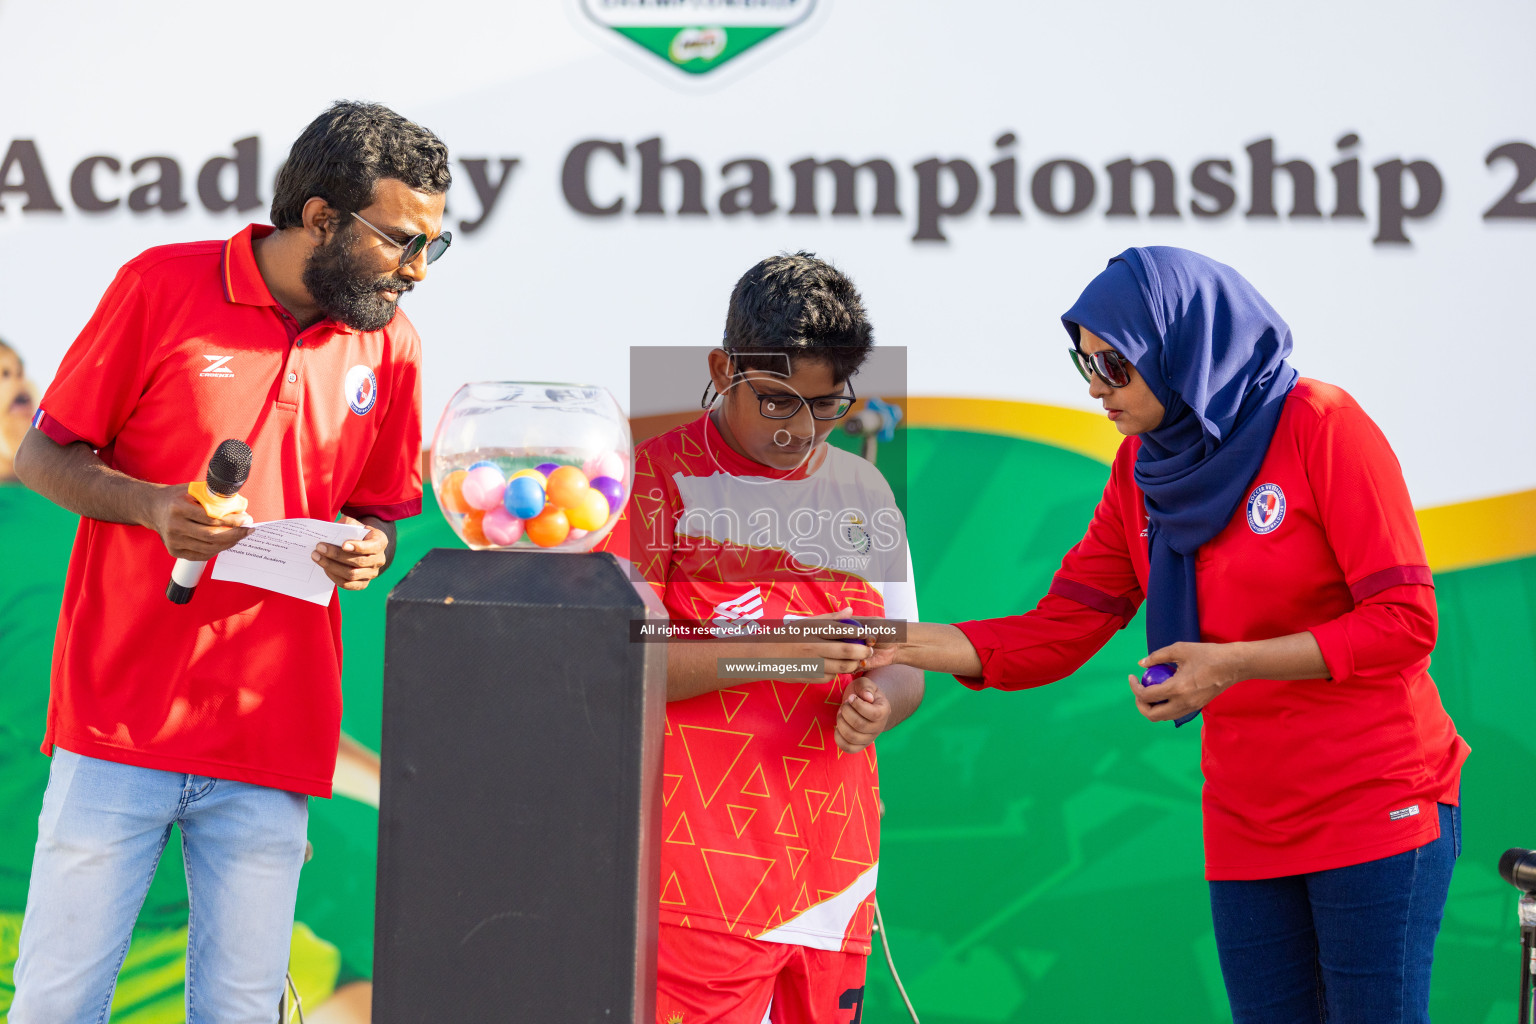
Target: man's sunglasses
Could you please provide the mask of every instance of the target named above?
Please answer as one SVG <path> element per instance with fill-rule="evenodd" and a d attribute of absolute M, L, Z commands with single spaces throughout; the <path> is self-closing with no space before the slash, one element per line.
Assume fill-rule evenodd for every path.
<path fill-rule="evenodd" d="M 402 243 L 364 218 L 354 211 L 351 216 L 357 219 L 382 239 L 401 251 L 398 267 L 402 268 L 411 264 L 425 251 L 427 264 L 435 262 L 450 246 L 452 239 L 451 232 L 445 231 L 436 237 L 429 239 L 425 233 L 419 233 Z"/>
<path fill-rule="evenodd" d="M 1069 348 L 1073 363 L 1085 381 L 1091 383 L 1093 374 L 1099 376 L 1105 383 L 1114 388 L 1124 388 L 1131 382 L 1130 371 L 1132 364 L 1123 355 L 1111 349 L 1089 354 L 1083 352 L 1076 348 Z"/>
<path fill-rule="evenodd" d="M 806 399 L 789 392 L 758 392 L 746 377 L 738 375 L 740 382 L 746 385 L 758 400 L 760 414 L 765 418 L 776 420 L 786 420 L 794 417 L 808 403 L 813 419 L 827 421 L 840 419 L 848 413 L 856 399 L 851 382 L 847 386 L 849 394 L 819 396 Z"/>

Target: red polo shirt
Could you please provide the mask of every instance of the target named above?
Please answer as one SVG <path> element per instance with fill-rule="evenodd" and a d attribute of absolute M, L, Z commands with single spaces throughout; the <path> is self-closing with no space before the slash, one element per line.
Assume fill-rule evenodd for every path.
<path fill-rule="evenodd" d="M 327 319 L 302 331 L 272 296 L 256 266 L 251 242 L 274 229 L 253 224 L 226 242 L 197 242 L 152 248 L 122 267 L 46 392 L 34 423 L 57 443 L 88 442 L 108 466 L 144 481 L 181 484 L 203 478 L 213 449 L 228 437 L 246 440 L 253 452 L 251 475 L 242 492 L 256 521 L 301 517 L 332 520 L 341 512 L 393 520 L 420 512 L 420 341 L 403 312 L 381 331 L 361 333 Z M 141 527 L 83 518 L 71 556 L 56 639 L 44 753 L 57 745 L 83 755 L 151 768 L 201 774 L 329 797 L 339 737 L 341 705 L 340 610 L 334 595 L 328 608 L 204 574 L 190 603 L 177 607 L 163 596 L 173 561 L 156 532 Z"/>
<path fill-rule="evenodd" d="M 1316 639 L 1332 678 L 1294 681 L 1248 680 L 1233 685 L 1206 705 L 1202 718 L 1205 844 L 1209 879 L 1269 878 L 1346 866 L 1414 849 L 1439 837 L 1437 802 L 1457 803 L 1461 765 L 1468 753 L 1427 671 L 1438 628 L 1432 580 L 1401 468 L 1381 431 L 1345 391 L 1303 378 L 1288 397 L 1267 455 L 1230 523 L 1197 553 L 1197 585 L 1202 641 L 1219 643 L 1268 639 L 1310 630 Z M 1047 596 L 1024 616 L 959 624 L 980 655 L 985 675 L 965 685 L 1016 689 L 1048 683 L 1070 674 L 1132 617 L 1145 596 L 1148 571 L 1145 501 L 1132 475 L 1140 440 L 1129 437 L 1118 451 L 1108 485 L 1083 540 L 1067 554 Z"/>

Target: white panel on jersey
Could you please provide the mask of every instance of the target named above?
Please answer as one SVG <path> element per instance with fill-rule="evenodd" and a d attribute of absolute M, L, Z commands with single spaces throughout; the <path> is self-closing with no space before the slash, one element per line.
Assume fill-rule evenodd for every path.
<path fill-rule="evenodd" d="M 878 862 L 859 876 L 847 889 L 825 901 L 813 905 L 795 917 L 768 932 L 758 936 L 758 940 L 806 946 L 812 948 L 834 951 L 840 950 L 849 925 L 862 902 L 875 890 L 878 868 Z"/>

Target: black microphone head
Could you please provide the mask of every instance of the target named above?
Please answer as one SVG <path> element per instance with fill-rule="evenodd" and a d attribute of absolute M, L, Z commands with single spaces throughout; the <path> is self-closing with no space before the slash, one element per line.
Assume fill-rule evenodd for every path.
<path fill-rule="evenodd" d="M 210 460 L 206 480 L 208 488 L 215 493 L 228 496 L 236 494 L 245 483 L 251 469 L 252 453 L 247 444 L 237 439 L 227 439 L 220 444 Z"/>
<path fill-rule="evenodd" d="M 1499 874 L 1511 885 L 1524 892 L 1536 892 L 1536 852 L 1520 848 L 1510 848 L 1501 855 L 1498 867 Z"/>

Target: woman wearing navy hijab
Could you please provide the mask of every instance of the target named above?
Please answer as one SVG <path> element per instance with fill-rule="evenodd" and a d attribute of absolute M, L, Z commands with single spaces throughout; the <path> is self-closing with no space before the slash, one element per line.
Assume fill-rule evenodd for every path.
<path fill-rule="evenodd" d="M 1397 1024 L 1426 1021 L 1434 944 L 1460 843 L 1459 780 L 1468 747 L 1457 734 L 1427 670 L 1437 628 L 1432 579 L 1401 470 L 1383 434 L 1347 393 L 1299 375 L 1289 364 L 1291 331 L 1251 284 L 1231 268 L 1185 249 L 1131 248 L 1114 259 L 1063 317 L 1074 363 L 1125 438 L 1085 537 L 1067 555 L 1040 605 L 1021 615 L 949 625 L 911 623 L 905 643 L 880 646 L 869 665 L 892 662 L 953 673 L 971 688 L 1027 689 L 1069 676 L 1147 603 L 1148 668 L 1161 664 L 1176 671 L 1154 686 L 1128 677 L 1137 709 L 1152 722 L 1201 718 L 1206 866 L 1218 949 L 1235 1022 Z"/>

